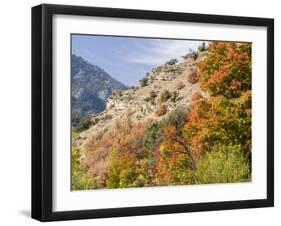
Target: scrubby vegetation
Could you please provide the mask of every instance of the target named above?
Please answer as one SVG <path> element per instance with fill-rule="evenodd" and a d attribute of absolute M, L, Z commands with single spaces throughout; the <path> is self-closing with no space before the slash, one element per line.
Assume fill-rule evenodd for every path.
<path fill-rule="evenodd" d="M 163 103 L 170 99 L 172 95 L 168 90 L 164 90 L 161 94 L 160 98 L 160 102 Z"/>
<path fill-rule="evenodd" d="M 99 188 L 97 178 L 92 177 L 87 174 L 87 167 L 81 165 L 80 162 L 81 155 L 79 149 L 75 146 L 77 145 L 73 144 L 72 147 L 72 158 L 71 162 L 72 166 L 71 170 L 72 174 L 72 178 L 71 182 L 72 186 L 71 185 L 72 190 L 83 190 L 94 189 Z M 77 138 L 77 134 L 73 132 L 72 137 L 73 143 Z"/>
<path fill-rule="evenodd" d="M 175 91 L 173 91 L 171 95 L 171 101 L 175 103 L 177 100 L 179 96 L 179 92 Z"/>
<path fill-rule="evenodd" d="M 174 65 L 179 61 L 176 59 L 172 59 L 168 61 L 165 63 L 165 66 L 169 66 Z"/>
<path fill-rule="evenodd" d="M 152 101 L 150 102 L 153 102 L 157 96 L 157 93 L 155 91 L 151 91 L 149 94 L 149 96 L 144 99 L 144 101 L 148 102 Z"/>
<path fill-rule="evenodd" d="M 183 59 L 188 59 L 191 58 L 189 59 L 197 60 L 199 56 L 199 55 L 198 51 L 195 51 L 191 49 L 189 49 L 189 53 L 185 54 L 187 55 L 182 56 Z"/>
<path fill-rule="evenodd" d="M 152 100 L 156 98 L 157 97 L 157 93 L 155 91 L 151 91 L 150 93 L 150 97 Z"/>
<path fill-rule="evenodd" d="M 151 120 L 135 123 L 131 121 L 129 115 L 126 121 L 121 123 L 116 120 L 116 125 L 112 131 L 104 132 L 93 138 L 86 150 L 86 156 L 91 156 L 91 160 L 80 165 L 80 151 L 74 147 L 72 153 L 72 189 L 117 188 L 138 187 L 167 185 L 183 185 L 194 184 L 246 182 L 251 181 L 251 164 L 252 146 L 251 137 L 251 43 L 213 42 L 199 48 L 206 53 L 205 58 L 198 58 L 196 65 L 198 70 L 196 79 L 200 81 L 201 91 L 193 95 L 191 107 L 178 107 L 172 111 L 168 112 L 165 105 L 176 102 L 179 95 L 179 91 L 170 92 L 166 90 L 159 95 L 160 101 L 155 113 L 157 120 Z M 155 99 L 158 95 L 153 91 L 148 95 L 149 100 Z M 176 90 L 180 90 L 184 84 L 180 84 Z"/>
<path fill-rule="evenodd" d="M 143 87 L 147 86 L 148 84 L 148 78 L 142 78 L 144 79 L 140 80 L 140 86 Z"/>
<path fill-rule="evenodd" d="M 74 128 L 74 131 L 79 132 L 81 132 L 87 129 L 91 126 L 92 122 L 91 124 L 91 117 L 89 116 L 85 116 L 87 117 L 82 118 L 79 122 Z"/>

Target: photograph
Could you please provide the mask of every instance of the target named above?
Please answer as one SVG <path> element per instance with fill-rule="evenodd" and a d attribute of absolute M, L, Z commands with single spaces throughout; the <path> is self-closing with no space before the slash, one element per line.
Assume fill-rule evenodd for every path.
<path fill-rule="evenodd" d="M 208 184 L 252 183 L 252 43 L 239 41 L 179 39 L 155 37 L 138 37 L 71 33 L 71 76 L 71 132 L 71 187 L 72 191 L 102 189 L 138 188 L 164 186 L 200 186 Z"/>

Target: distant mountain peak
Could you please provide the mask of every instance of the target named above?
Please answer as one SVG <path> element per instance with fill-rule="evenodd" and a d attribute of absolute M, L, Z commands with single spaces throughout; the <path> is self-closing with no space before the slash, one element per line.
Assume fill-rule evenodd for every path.
<path fill-rule="evenodd" d="M 74 125 L 79 122 L 79 120 L 87 115 L 101 112 L 105 109 L 106 105 L 107 98 L 112 95 L 113 91 L 120 90 L 124 90 L 128 88 L 125 85 L 113 78 L 104 70 L 98 66 L 92 64 L 88 62 L 80 56 L 72 54 L 71 63 L 72 93 L 72 122 Z"/>

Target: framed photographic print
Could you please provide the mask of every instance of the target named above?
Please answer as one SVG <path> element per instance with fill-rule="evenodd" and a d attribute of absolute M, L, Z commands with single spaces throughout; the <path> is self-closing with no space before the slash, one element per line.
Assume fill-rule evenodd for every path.
<path fill-rule="evenodd" d="M 263 207 L 274 206 L 274 19 L 194 14 L 183 13 L 43 4 L 32 8 L 32 217 L 41 221 L 47 221 L 126 216 Z"/>

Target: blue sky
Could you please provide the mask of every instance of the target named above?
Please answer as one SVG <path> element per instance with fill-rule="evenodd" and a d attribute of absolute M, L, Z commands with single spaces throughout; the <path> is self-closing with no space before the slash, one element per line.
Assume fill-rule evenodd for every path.
<path fill-rule="evenodd" d="M 168 39 L 135 38 L 129 37 L 100 36 L 90 35 L 72 35 L 72 53 L 82 57 L 87 61 L 102 68 L 110 74 L 114 78 L 127 85 L 136 85 L 140 79 L 141 79 L 145 76 L 146 72 L 150 72 L 152 68 L 163 64 L 168 60 L 174 58 L 181 60 L 181 57 L 188 52 L 190 48 L 195 50 L 203 41 L 176 40 Z"/>

